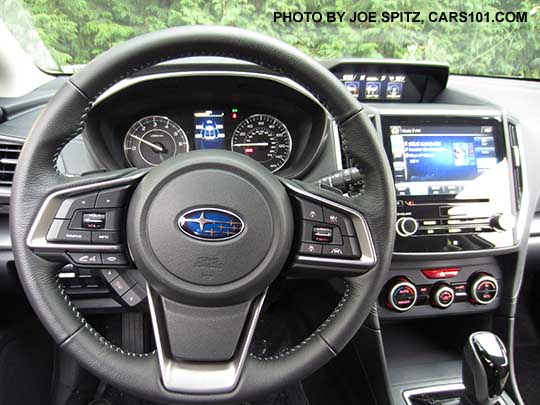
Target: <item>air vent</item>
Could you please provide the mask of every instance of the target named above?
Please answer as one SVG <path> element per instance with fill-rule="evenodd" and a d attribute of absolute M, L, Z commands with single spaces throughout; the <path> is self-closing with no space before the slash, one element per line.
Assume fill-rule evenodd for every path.
<path fill-rule="evenodd" d="M 0 187 L 11 187 L 16 166 L 22 146 L 21 144 L 7 142 L 5 141 L 0 141 Z"/>
<path fill-rule="evenodd" d="M 521 169 L 521 158 L 518 140 L 516 124 L 512 123 L 508 123 L 508 131 L 510 139 L 511 155 L 513 166 L 514 182 L 516 193 L 517 205 L 518 209 L 520 208 L 522 192 L 523 192 L 523 181 Z"/>

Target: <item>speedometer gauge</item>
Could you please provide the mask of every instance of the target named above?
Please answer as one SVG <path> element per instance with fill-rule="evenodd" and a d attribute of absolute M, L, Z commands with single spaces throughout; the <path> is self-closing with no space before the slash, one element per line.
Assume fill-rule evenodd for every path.
<path fill-rule="evenodd" d="M 180 153 L 187 152 L 189 149 L 188 139 L 184 131 L 178 124 L 166 117 L 165 116 L 148 116 L 140 119 L 132 125 L 126 134 L 124 141 L 124 149 L 126 158 L 130 165 L 140 168 L 147 167 L 156 166 L 165 160 Z"/>
<path fill-rule="evenodd" d="M 285 125 L 279 120 L 271 115 L 261 114 L 256 114 L 247 118 L 240 123 L 234 132 L 231 144 L 231 149 L 236 152 L 244 154 L 256 160 L 273 172 L 277 171 L 285 165 L 289 158 L 291 153 L 292 147 L 291 135 Z"/>

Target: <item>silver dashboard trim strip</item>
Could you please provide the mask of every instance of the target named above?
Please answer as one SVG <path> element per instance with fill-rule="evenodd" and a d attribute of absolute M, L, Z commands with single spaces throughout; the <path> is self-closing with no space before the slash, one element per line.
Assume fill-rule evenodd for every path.
<path fill-rule="evenodd" d="M 111 87 L 98 97 L 94 103 L 94 106 L 97 105 L 118 92 L 139 83 L 154 80 L 164 79 L 178 77 L 201 76 L 222 76 L 241 77 L 258 78 L 273 81 L 284 85 L 303 94 L 315 102 L 326 111 L 326 109 L 315 96 L 302 86 L 291 79 L 266 73 L 237 71 L 215 70 L 202 70 L 200 71 L 186 71 L 178 72 L 152 73 L 147 75 L 128 78 L 117 83 Z"/>

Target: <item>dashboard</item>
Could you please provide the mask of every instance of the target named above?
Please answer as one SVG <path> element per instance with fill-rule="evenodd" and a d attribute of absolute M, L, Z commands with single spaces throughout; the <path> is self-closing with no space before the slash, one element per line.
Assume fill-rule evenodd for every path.
<path fill-rule="evenodd" d="M 451 88 L 447 88 L 448 66 L 387 61 L 380 63 L 341 60 L 322 62 L 364 105 L 388 156 L 396 186 L 398 220 L 396 224 L 397 236 L 392 267 L 378 307 L 380 319 L 403 319 L 446 314 L 486 312 L 498 307 L 504 291 L 513 288 L 515 271 L 504 271 L 503 262 L 508 261 L 520 250 L 529 221 L 527 214 L 532 209 L 531 179 L 523 163 L 534 149 L 530 122 L 528 128 L 522 123 L 532 116 L 521 114 L 520 120 L 475 95 L 491 91 L 492 85 L 477 89 L 479 78 L 461 79 Z M 116 85 L 98 99 L 89 114 L 83 135 L 66 145 L 59 158 L 59 171 L 72 175 L 99 170 L 113 170 L 131 167 L 151 167 L 175 155 L 213 148 L 229 150 L 250 156 L 279 176 L 315 181 L 341 168 L 353 166 L 344 154 L 337 131 L 328 113 L 307 90 L 289 80 L 252 65 L 218 60 L 211 63 L 180 63 L 154 67 Z M 77 280 L 65 280 L 69 291 L 78 293 L 73 297 L 87 311 L 103 310 L 105 303 L 115 309 L 126 305 L 104 281 L 92 288 Z M 3 104 L 8 120 L 0 124 L 0 134 L 10 132 L 9 141 L 21 145 L 40 108 L 16 113 L 7 103 Z M 380 82 L 378 98 L 366 95 L 368 83 Z M 484 300 L 472 286 L 484 286 L 492 296 Z M 453 275 L 451 279 L 428 278 L 421 270 L 438 270 L 425 274 Z M 363 178 L 348 191 L 362 195 Z M 54 94 L 62 83 L 61 77 L 51 84 L 50 95 Z M 523 95 L 524 83 L 509 88 L 517 95 Z M 399 93 L 388 88 L 394 82 L 402 82 Z M 394 307 L 390 295 L 404 298 Z M 489 96 L 495 99 L 503 95 L 491 92 Z M 487 277 L 490 283 L 478 283 Z M 451 294 L 452 302 L 443 301 Z M 433 299 L 440 291 L 444 296 Z M 348 81 L 359 82 L 350 87 Z M 471 85 L 475 92 L 466 92 Z"/>
<path fill-rule="evenodd" d="M 322 107 L 311 98 L 278 81 L 265 80 L 261 77 L 244 77 L 227 74 L 178 77 L 173 74 L 158 79 L 133 83 L 130 87 L 104 98 L 90 114 L 86 135 L 97 135 L 99 141 L 91 146 L 91 150 L 98 161 L 108 168 L 127 167 L 152 167 L 175 155 L 198 150 L 217 149 L 228 150 L 249 156 L 270 170 L 291 177 L 297 176 L 309 169 L 323 146 L 326 136 L 327 117 Z"/>

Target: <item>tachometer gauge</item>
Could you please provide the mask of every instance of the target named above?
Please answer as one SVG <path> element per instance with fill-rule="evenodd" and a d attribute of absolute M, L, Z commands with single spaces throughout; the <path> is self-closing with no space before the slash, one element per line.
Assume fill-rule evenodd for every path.
<path fill-rule="evenodd" d="M 157 115 L 142 118 L 133 124 L 127 132 L 124 141 L 124 149 L 126 158 L 130 165 L 140 168 L 147 167 L 156 166 L 165 160 L 180 153 L 187 152 L 189 149 L 188 139 L 184 131 L 178 124 L 166 117 Z"/>
<path fill-rule="evenodd" d="M 277 171 L 285 165 L 291 155 L 292 145 L 291 136 L 285 125 L 279 120 L 271 115 L 261 114 L 255 114 L 243 120 L 234 131 L 231 144 L 231 149 L 236 152 L 244 154 L 256 160 L 273 172 Z"/>

